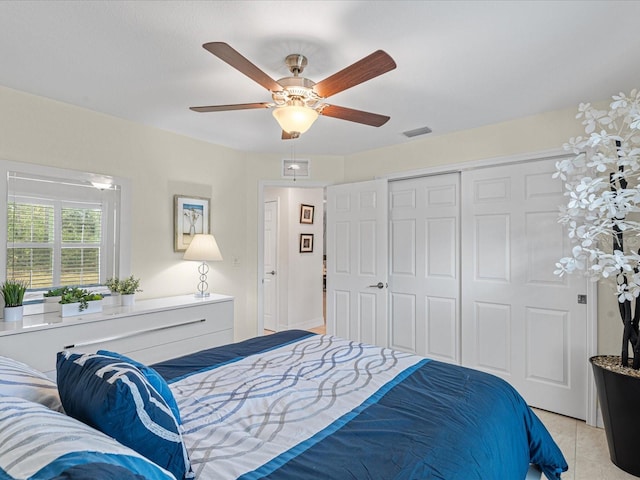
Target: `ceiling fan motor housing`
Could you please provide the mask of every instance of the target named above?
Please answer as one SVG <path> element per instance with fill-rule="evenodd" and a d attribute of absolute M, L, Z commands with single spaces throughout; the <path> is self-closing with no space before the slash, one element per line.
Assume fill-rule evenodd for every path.
<path fill-rule="evenodd" d="M 284 88 L 280 91 L 272 91 L 272 97 L 276 105 L 283 105 L 292 100 L 300 100 L 307 106 L 313 108 L 322 98 L 317 95 L 313 89 L 315 82 L 303 77 L 294 76 L 280 79 L 276 82 Z"/>

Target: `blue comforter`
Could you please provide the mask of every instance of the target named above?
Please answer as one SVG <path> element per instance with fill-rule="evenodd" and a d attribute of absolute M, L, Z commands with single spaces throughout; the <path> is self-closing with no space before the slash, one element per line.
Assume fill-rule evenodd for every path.
<path fill-rule="evenodd" d="M 375 347 L 365 348 L 354 342 L 333 342 L 331 337 L 314 335 L 301 331 L 289 331 L 208 350 L 153 366 L 168 380 L 180 406 L 185 428 L 184 436 L 196 471 L 216 472 L 218 478 L 266 478 L 278 480 L 320 479 L 369 479 L 516 480 L 525 478 L 530 463 L 537 464 L 549 479 L 557 479 L 568 468 L 562 454 L 543 425 L 516 391 L 501 379 L 481 372 Z M 344 387 L 346 376 L 354 372 L 368 393 L 334 418 L 321 420 L 318 427 L 311 425 L 329 409 L 315 399 L 328 391 L 325 400 L 328 406 Z M 274 445 L 287 428 L 285 421 L 297 405 L 305 405 L 294 429 L 295 443 L 286 443 L 273 455 Z M 246 443 L 251 447 L 238 454 L 223 454 L 225 446 L 215 435 L 232 444 Z M 247 464 L 242 474 L 225 477 L 226 465 Z M 262 402 L 272 394 L 281 395 L 270 403 L 260 403 L 251 411 L 239 414 L 251 401 Z M 249 450 L 263 447 L 269 447 L 265 459 L 249 458 Z M 385 374 L 379 384 L 373 385 L 367 376 L 376 368 Z M 331 381 L 318 373 L 323 369 L 333 373 Z M 207 439 L 217 443 L 212 449 L 203 446 Z M 280 360 L 290 358 L 294 366 L 289 368 Z M 295 389 L 306 393 L 294 401 Z M 261 416 L 254 411 L 262 407 L 267 413 Z M 318 393 L 310 387 L 311 383 L 318 384 Z M 383 361 L 392 366 L 380 368 Z M 204 472 L 199 478 L 209 479 Z"/>

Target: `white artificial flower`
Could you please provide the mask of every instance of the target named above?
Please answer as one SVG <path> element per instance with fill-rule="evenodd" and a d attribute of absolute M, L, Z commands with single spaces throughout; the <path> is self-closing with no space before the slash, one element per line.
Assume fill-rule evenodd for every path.
<path fill-rule="evenodd" d="M 632 300 L 640 296 L 640 188 L 640 91 L 634 89 L 628 96 L 623 93 L 613 96 L 609 111 L 598 110 L 589 103 L 580 103 L 576 118 L 581 119 L 587 136 L 572 137 L 563 147 L 574 156 L 556 161 L 556 171 L 553 176 L 562 180 L 565 185 L 566 204 L 561 206 L 558 221 L 564 225 L 572 245 L 571 255 L 558 260 L 554 274 L 561 275 L 582 271 L 596 281 L 600 278 L 613 278 L 617 279 L 616 294 L 620 302 Z M 623 248 L 613 249 L 611 245 L 616 234 L 623 239 Z"/>

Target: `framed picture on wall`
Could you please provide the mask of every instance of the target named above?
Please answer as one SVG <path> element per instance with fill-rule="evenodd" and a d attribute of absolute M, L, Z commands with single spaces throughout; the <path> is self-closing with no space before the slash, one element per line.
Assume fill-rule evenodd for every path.
<path fill-rule="evenodd" d="M 313 243 L 314 235 L 312 234 L 300 234 L 300 242 L 299 249 L 300 253 L 309 253 L 313 252 Z"/>
<path fill-rule="evenodd" d="M 314 214 L 314 206 L 310 205 L 301 204 L 300 215 L 300 224 L 313 224 Z"/>
<path fill-rule="evenodd" d="M 192 239 L 195 234 L 210 234 L 210 199 L 201 197 L 182 195 L 174 195 L 174 252 L 184 252 L 188 247 Z"/>

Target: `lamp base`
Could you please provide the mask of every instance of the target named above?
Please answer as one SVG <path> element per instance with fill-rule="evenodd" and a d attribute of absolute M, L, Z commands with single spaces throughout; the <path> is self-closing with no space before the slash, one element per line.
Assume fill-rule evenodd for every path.
<path fill-rule="evenodd" d="M 194 297 L 199 298 L 205 298 L 210 296 L 210 293 L 208 292 L 198 292 L 194 294 Z"/>

